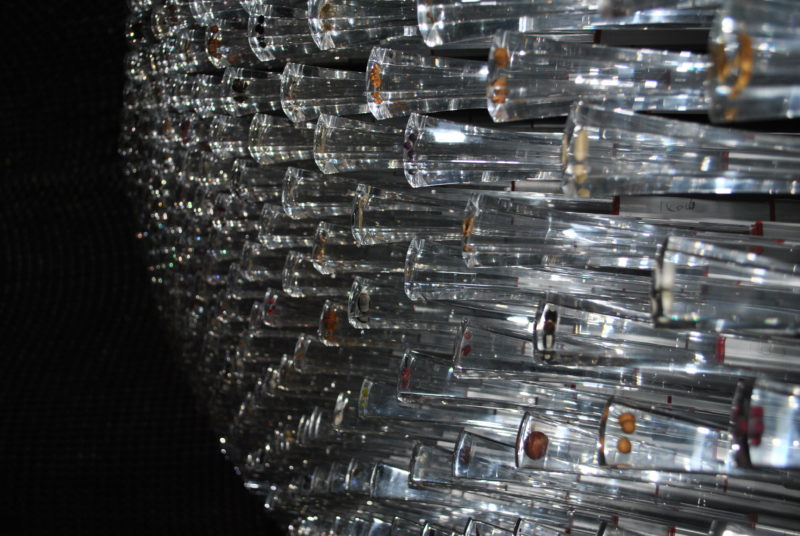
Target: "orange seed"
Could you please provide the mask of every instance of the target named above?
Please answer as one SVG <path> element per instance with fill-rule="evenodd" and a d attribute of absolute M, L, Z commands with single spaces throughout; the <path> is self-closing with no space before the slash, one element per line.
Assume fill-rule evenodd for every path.
<path fill-rule="evenodd" d="M 507 48 L 504 47 L 495 49 L 494 54 L 494 59 L 495 63 L 498 68 L 504 68 L 508 67 L 510 61 L 510 57 Z"/>
<path fill-rule="evenodd" d="M 636 419 L 634 415 L 630 412 L 626 412 L 619 416 L 618 421 L 624 433 L 629 434 L 634 433 L 636 424 Z"/>

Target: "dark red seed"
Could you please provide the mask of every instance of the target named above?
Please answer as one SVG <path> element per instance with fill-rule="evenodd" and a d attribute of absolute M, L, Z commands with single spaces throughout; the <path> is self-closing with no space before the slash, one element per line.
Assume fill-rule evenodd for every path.
<path fill-rule="evenodd" d="M 765 426 L 762 420 L 758 420 L 751 423 L 750 431 L 751 435 L 760 436 L 764 433 Z"/>
<path fill-rule="evenodd" d="M 402 369 L 401 374 L 401 389 L 407 389 L 410 383 L 411 369 L 407 367 Z"/>
<path fill-rule="evenodd" d="M 739 417 L 736 421 L 736 429 L 738 434 L 743 435 L 747 432 L 747 428 L 748 428 L 746 419 L 742 418 L 744 417 Z"/>

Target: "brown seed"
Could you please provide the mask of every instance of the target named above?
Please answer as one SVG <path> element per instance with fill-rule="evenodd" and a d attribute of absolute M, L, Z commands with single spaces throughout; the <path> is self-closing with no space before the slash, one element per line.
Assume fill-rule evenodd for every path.
<path fill-rule="evenodd" d="M 710 44 L 708 48 L 709 54 L 712 61 L 713 68 L 709 71 L 709 75 L 717 74 L 716 76 L 718 83 L 723 83 L 729 75 L 732 67 L 730 62 L 728 62 L 723 45 L 717 44 Z"/>
<path fill-rule="evenodd" d="M 505 47 L 495 49 L 494 53 L 494 57 L 495 65 L 499 68 L 504 68 L 508 67 L 510 61 L 510 57 L 508 51 Z"/>
<path fill-rule="evenodd" d="M 369 70 L 369 81 L 377 88 L 381 87 L 381 68 L 377 64 L 372 66 L 372 69 Z"/>
<path fill-rule="evenodd" d="M 338 327 L 339 323 L 339 319 L 337 314 L 334 310 L 330 310 L 325 313 L 323 321 L 324 328 L 326 332 L 329 336 L 335 333 Z"/>
<path fill-rule="evenodd" d="M 208 39 L 207 48 L 209 54 L 216 58 L 219 58 L 223 55 L 218 51 L 221 41 L 217 39 Z"/>
<path fill-rule="evenodd" d="M 636 419 L 634 415 L 630 412 L 626 412 L 619 416 L 618 421 L 624 433 L 629 434 L 634 433 L 636 424 Z"/>
<path fill-rule="evenodd" d="M 625 454 L 630 453 L 632 449 L 632 445 L 629 439 L 623 437 L 618 440 L 617 444 L 617 448 L 620 453 Z"/>
<path fill-rule="evenodd" d="M 527 436 L 524 442 L 524 450 L 526 455 L 533 460 L 538 460 L 545 456 L 549 441 L 548 437 L 543 433 L 538 431 L 534 431 Z"/>
<path fill-rule="evenodd" d="M 752 78 L 753 72 L 754 55 L 751 38 L 747 34 L 741 33 L 738 35 L 739 47 L 737 53 L 734 59 L 734 64 L 738 69 L 738 75 L 730 94 L 730 98 L 737 98 L 741 93 L 750 83 Z"/>
<path fill-rule="evenodd" d="M 462 223 L 462 233 L 464 237 L 469 237 L 473 231 L 474 223 L 474 217 L 470 216 L 472 217 L 465 218 Z"/>
<path fill-rule="evenodd" d="M 376 90 L 372 92 L 372 98 L 375 103 L 380 104 L 384 101 L 383 100 L 380 95 L 380 90 Z"/>

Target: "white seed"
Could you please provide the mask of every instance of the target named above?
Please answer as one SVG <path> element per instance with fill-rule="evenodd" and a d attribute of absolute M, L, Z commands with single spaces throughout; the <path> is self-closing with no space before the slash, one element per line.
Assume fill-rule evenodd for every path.
<path fill-rule="evenodd" d="M 588 155 L 589 147 L 589 142 L 588 131 L 584 129 L 580 129 L 577 134 L 574 141 L 574 153 L 575 159 L 579 162 L 583 162 Z"/>

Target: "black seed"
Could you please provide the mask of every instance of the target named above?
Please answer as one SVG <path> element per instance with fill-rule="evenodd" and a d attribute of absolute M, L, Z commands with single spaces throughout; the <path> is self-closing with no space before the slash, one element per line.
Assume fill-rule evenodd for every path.
<path fill-rule="evenodd" d="M 459 462 L 463 465 L 464 465 L 468 464 L 471 458 L 471 446 L 467 446 L 459 452 Z"/>

